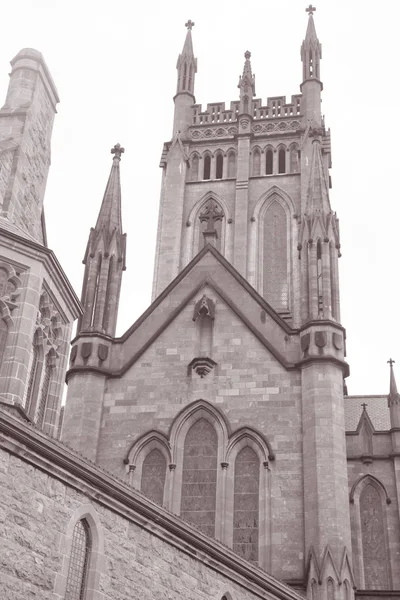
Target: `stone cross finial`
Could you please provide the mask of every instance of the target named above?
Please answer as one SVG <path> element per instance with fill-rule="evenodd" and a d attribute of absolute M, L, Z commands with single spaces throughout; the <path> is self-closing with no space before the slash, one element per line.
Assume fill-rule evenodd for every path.
<path fill-rule="evenodd" d="M 121 155 L 125 152 L 125 149 L 118 143 L 111 149 L 111 153 L 115 156 L 112 158 L 116 158 L 121 159 Z"/>
<path fill-rule="evenodd" d="M 207 221 L 207 231 L 211 232 L 215 230 L 215 222 L 221 220 L 224 216 L 222 210 L 218 210 L 217 206 L 214 202 L 210 202 L 206 207 L 204 211 L 200 215 L 200 222 Z"/>
<path fill-rule="evenodd" d="M 192 30 L 192 27 L 196 24 L 189 19 L 185 24 L 185 28 L 186 26 L 188 30 Z"/>
<path fill-rule="evenodd" d="M 395 362 L 396 361 L 390 358 L 387 362 L 389 364 L 390 364 L 391 369 L 392 367 Z"/>
<path fill-rule="evenodd" d="M 247 50 L 244 55 L 245 59 L 248 60 L 249 60 L 251 56 L 251 52 Z"/>
<path fill-rule="evenodd" d="M 361 405 L 364 411 L 366 411 L 366 409 L 368 405 L 369 404 L 363 403 Z"/>
<path fill-rule="evenodd" d="M 306 9 L 305 8 L 306 12 L 308 12 L 309 16 L 311 16 L 314 14 L 312 13 L 316 11 L 316 8 L 311 5 L 313 4 L 310 4 Z"/>

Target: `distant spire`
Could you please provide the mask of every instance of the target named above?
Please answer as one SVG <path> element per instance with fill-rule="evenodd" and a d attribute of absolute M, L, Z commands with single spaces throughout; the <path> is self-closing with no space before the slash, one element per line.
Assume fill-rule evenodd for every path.
<path fill-rule="evenodd" d="M 306 35 L 301 48 L 301 56 L 303 64 L 303 81 L 310 79 L 320 80 L 320 61 L 322 57 L 322 48 L 317 36 L 314 22 L 313 13 L 316 9 L 310 4 L 306 11 L 309 14 Z"/>
<path fill-rule="evenodd" d="M 194 93 L 194 84 L 195 74 L 197 71 L 197 60 L 194 56 L 193 48 L 192 35 L 191 31 L 195 23 L 189 19 L 185 24 L 187 28 L 187 32 L 182 52 L 178 57 L 177 66 L 178 73 L 177 94 L 187 92 L 193 95 Z"/>
<path fill-rule="evenodd" d="M 239 112 L 242 113 L 251 114 L 251 98 L 255 96 L 255 77 L 252 73 L 250 58 L 251 58 L 251 53 L 247 50 L 244 55 L 245 59 L 242 76 L 239 79 L 238 87 L 240 90 L 240 103 Z"/>
<path fill-rule="evenodd" d="M 103 229 L 108 231 L 111 235 L 115 231 L 122 234 L 121 205 L 121 196 L 120 173 L 119 165 L 121 157 L 125 150 L 117 143 L 111 150 L 113 157 L 113 163 L 100 210 L 95 228 L 98 232 Z"/>
<path fill-rule="evenodd" d="M 394 373 L 393 364 L 396 362 L 392 359 L 390 359 L 386 362 L 388 362 L 390 366 L 390 389 L 388 398 L 388 402 L 389 406 L 395 404 L 400 404 L 400 396 L 397 390 L 397 387 Z"/>

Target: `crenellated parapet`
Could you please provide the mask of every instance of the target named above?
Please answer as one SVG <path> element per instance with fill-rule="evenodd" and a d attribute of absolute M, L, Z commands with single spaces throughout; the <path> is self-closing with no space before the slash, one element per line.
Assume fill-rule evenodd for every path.
<path fill-rule="evenodd" d="M 262 105 L 262 99 L 258 98 L 251 101 L 251 114 L 254 120 L 276 119 L 297 116 L 301 116 L 301 94 L 291 95 L 291 102 L 287 104 L 285 96 L 268 97 L 266 105 Z M 218 123 L 229 123 L 237 121 L 239 113 L 240 101 L 236 100 L 230 102 L 229 108 L 225 108 L 225 102 L 208 103 L 205 111 L 202 111 L 202 104 L 195 104 L 193 107 L 193 125 L 208 125 Z"/>

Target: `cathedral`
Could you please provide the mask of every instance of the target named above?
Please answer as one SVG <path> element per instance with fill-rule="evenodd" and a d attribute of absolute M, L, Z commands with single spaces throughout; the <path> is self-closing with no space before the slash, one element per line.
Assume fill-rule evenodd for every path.
<path fill-rule="evenodd" d="M 257 98 L 250 51 L 246 51 L 234 101 L 200 106 L 195 99 L 197 65 L 190 21 L 178 61 L 172 137 L 160 147 L 162 176 L 152 304 L 120 338 L 116 336 L 119 300 L 126 259 L 127 236 L 122 227 L 120 172 L 124 167 L 124 149 L 118 142 L 111 150 L 111 168 L 102 202 L 82 253 L 85 269 L 80 301 L 52 250 L 47 245 L 43 201 L 51 155 L 51 135 L 59 94 L 41 53 L 26 47 L 13 58 L 7 95 L 0 119 L 0 600 L 46 599 L 57 600 L 302 600 L 371 600 L 400 598 L 400 406 L 392 360 L 388 395 L 347 396 L 346 333 L 340 317 L 339 270 L 341 251 L 338 217 L 330 202 L 331 137 L 321 113 L 322 53 L 310 4 L 298 68 L 300 92 L 290 97 Z M 68 385 L 65 406 L 61 405 L 65 381 Z"/>

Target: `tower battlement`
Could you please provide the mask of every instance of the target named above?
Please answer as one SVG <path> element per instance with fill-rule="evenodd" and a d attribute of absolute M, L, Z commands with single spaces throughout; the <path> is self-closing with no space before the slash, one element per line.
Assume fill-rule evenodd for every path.
<path fill-rule="evenodd" d="M 286 117 L 301 116 L 301 94 L 291 95 L 291 102 L 287 104 L 285 96 L 268 97 L 266 105 L 263 106 L 261 98 L 254 99 L 251 104 L 251 109 L 253 120 L 277 119 Z M 201 125 L 219 123 L 228 123 L 237 121 L 239 113 L 240 101 L 236 100 L 230 102 L 229 110 L 225 108 L 225 102 L 207 103 L 206 111 L 202 111 L 202 104 L 196 104 L 193 107 L 193 125 Z"/>

